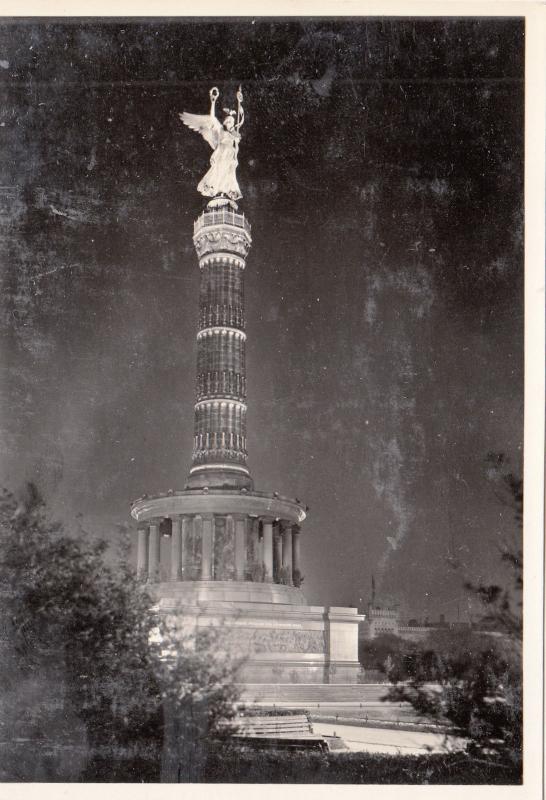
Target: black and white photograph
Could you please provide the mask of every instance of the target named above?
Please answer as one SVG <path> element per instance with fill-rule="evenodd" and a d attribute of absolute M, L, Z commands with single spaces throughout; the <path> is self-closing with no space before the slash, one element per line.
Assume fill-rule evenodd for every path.
<path fill-rule="evenodd" d="M 536 591 L 524 608 L 536 621 L 523 627 L 524 405 L 528 399 L 528 358 L 529 220 L 529 61 L 530 15 L 520 14 L 403 14 L 236 16 L 127 16 L 0 17 L 0 241 L 2 401 L 0 479 L 0 782 L 18 784 L 272 784 L 538 786 L 541 718 L 533 747 L 524 732 L 523 650 L 541 638 L 541 543 L 531 536 L 526 495 L 526 571 Z M 537 711 L 544 695 L 536 681 L 524 697 Z M 525 667 L 538 675 L 540 657 L 526 649 Z"/>

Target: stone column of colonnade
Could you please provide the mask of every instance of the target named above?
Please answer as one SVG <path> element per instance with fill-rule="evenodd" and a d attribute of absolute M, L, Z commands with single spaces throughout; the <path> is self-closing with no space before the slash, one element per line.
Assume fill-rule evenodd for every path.
<path fill-rule="evenodd" d="M 149 529 L 147 525 L 146 527 L 139 527 L 137 534 L 138 539 L 137 544 L 137 577 L 142 580 L 147 578 L 148 574 L 148 565 Z"/>
<path fill-rule="evenodd" d="M 300 539 L 301 533 L 299 525 L 294 525 L 292 528 L 292 573 L 294 576 L 297 572 L 298 577 L 301 577 L 301 558 Z"/>
<path fill-rule="evenodd" d="M 245 517 L 237 517 L 235 520 L 235 570 L 236 580 L 241 581 L 245 580 L 246 560 L 246 521 Z"/>
<path fill-rule="evenodd" d="M 268 583 L 273 581 L 273 526 L 274 520 L 266 518 L 262 523 L 263 549 L 263 562 L 265 569 L 265 579 Z"/>
<path fill-rule="evenodd" d="M 180 517 L 176 517 L 172 519 L 171 561 L 171 581 L 179 581 L 182 577 L 181 565 L 182 549 L 182 525 Z"/>
<path fill-rule="evenodd" d="M 255 546 L 265 567 L 265 582 L 274 582 L 275 569 L 286 568 L 290 584 L 292 585 L 295 572 L 300 570 L 300 527 L 284 522 L 278 523 L 272 518 L 252 519 L 242 515 L 222 515 L 226 521 L 226 526 L 234 541 L 235 581 L 245 581 L 247 565 L 247 534 L 256 539 Z M 170 581 L 193 580 L 213 580 L 215 514 L 204 514 L 194 516 L 182 515 L 171 518 L 171 556 Z M 137 532 L 137 574 L 140 579 L 155 582 L 160 581 L 160 519 L 149 520 L 146 526 L 140 525 Z M 187 575 L 189 537 L 193 533 L 200 542 L 201 560 L 199 574 Z M 261 522 L 261 536 L 259 536 L 259 522 Z"/>
<path fill-rule="evenodd" d="M 283 567 L 287 572 L 290 582 L 292 582 L 292 526 L 284 526 L 282 532 L 282 561 Z"/>
<path fill-rule="evenodd" d="M 155 582 L 159 580 L 160 574 L 160 540 L 159 521 L 156 521 L 149 525 L 149 539 L 148 562 L 148 577 L 150 580 Z"/>

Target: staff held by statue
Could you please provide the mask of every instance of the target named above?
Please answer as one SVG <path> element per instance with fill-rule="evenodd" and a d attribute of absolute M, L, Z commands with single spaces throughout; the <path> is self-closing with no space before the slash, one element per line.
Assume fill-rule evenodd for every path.
<path fill-rule="evenodd" d="M 243 97 L 241 86 L 240 85 L 236 95 L 238 103 L 237 114 L 237 121 L 236 128 L 238 132 L 244 121 Z"/>

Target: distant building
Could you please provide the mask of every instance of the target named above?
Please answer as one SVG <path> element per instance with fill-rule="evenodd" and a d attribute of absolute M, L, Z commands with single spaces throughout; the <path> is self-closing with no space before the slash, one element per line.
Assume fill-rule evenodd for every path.
<path fill-rule="evenodd" d="M 380 635 L 389 634 L 399 636 L 399 612 L 397 608 L 387 608 L 375 606 L 370 603 L 367 608 L 365 621 L 361 624 L 361 630 L 364 634 L 363 638 L 373 639 Z"/>
<path fill-rule="evenodd" d="M 428 617 L 423 621 L 412 618 L 405 622 L 401 617 L 399 608 L 395 603 L 388 606 L 375 603 L 369 603 L 366 612 L 366 616 L 360 627 L 360 639 L 371 640 L 383 635 L 389 634 L 405 640 L 418 641 L 424 640 L 432 631 L 441 629 L 460 630 L 470 629 L 472 625 L 468 622 L 447 622 L 443 613 L 436 622 L 429 622 Z"/>

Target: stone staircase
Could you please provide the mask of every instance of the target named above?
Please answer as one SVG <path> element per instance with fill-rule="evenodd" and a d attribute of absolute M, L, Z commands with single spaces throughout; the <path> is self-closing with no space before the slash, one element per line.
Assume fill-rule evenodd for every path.
<path fill-rule="evenodd" d="M 303 704 L 308 703 L 357 703 L 378 703 L 386 693 L 388 688 L 386 684 L 245 684 L 240 686 L 242 691 L 241 698 L 244 702 L 271 702 Z"/>
<path fill-rule="evenodd" d="M 427 719 L 414 710 L 409 703 L 382 701 L 388 691 L 388 684 L 240 684 L 242 704 L 251 705 L 289 707 L 296 709 L 306 709 L 312 716 L 326 722 L 330 719 L 340 724 L 353 724 L 352 719 L 376 727 L 397 727 L 401 725 L 420 725 L 427 723 Z"/>

